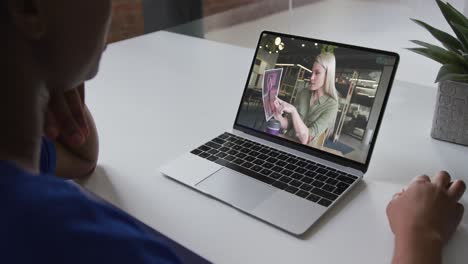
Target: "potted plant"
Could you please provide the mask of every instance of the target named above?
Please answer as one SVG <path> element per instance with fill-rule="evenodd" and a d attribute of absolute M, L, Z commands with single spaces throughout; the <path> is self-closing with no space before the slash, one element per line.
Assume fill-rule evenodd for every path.
<path fill-rule="evenodd" d="M 437 101 L 434 116 L 431 136 L 436 139 L 442 140 L 465 145 L 468 145 L 468 18 L 448 3 L 437 0 L 436 1 L 443 15 L 455 34 L 454 36 L 435 28 L 419 20 L 411 19 L 417 24 L 428 30 L 443 46 L 442 47 L 416 40 L 411 41 L 420 46 L 416 48 L 408 48 L 412 51 L 427 57 L 442 64 L 435 81 L 438 85 Z"/>

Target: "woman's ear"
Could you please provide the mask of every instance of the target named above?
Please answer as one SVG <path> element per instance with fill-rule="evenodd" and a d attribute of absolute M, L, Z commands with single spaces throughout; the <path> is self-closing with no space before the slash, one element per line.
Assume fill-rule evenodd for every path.
<path fill-rule="evenodd" d="M 41 38 L 45 34 L 46 30 L 46 23 L 44 13 L 44 9 L 42 4 L 43 0 L 7 0 L 7 11 L 9 15 L 10 22 L 15 29 L 19 32 L 27 39 L 33 40 L 37 40 Z"/>

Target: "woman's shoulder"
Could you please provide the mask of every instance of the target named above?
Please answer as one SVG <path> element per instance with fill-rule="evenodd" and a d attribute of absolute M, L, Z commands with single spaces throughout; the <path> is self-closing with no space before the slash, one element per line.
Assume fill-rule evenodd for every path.
<path fill-rule="evenodd" d="M 295 106 L 299 108 L 304 107 L 307 105 L 310 99 L 310 95 L 308 91 L 308 89 L 302 89 L 298 91 L 295 97 L 295 99 L 293 103 Z"/>
<path fill-rule="evenodd" d="M 301 88 L 303 89 L 299 90 L 297 95 L 300 96 L 309 96 L 311 95 L 311 91 L 310 90 L 306 88 Z"/>
<path fill-rule="evenodd" d="M 328 107 L 329 106 L 331 108 L 338 108 L 339 103 L 337 97 L 336 99 L 333 97 L 327 94 L 324 95 L 326 99 L 324 101 Z"/>
<path fill-rule="evenodd" d="M 311 91 L 308 89 L 304 88 L 300 90 L 297 93 L 296 97 L 297 101 L 295 102 L 299 101 L 304 102 L 308 102 L 310 99 L 311 95 Z"/>

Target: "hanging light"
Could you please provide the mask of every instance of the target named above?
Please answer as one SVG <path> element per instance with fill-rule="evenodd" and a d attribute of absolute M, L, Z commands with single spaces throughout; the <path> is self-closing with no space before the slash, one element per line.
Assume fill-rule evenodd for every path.
<path fill-rule="evenodd" d="M 275 41 L 275 45 L 277 46 L 281 44 L 281 38 L 280 37 L 276 37 Z"/>
<path fill-rule="evenodd" d="M 284 49 L 284 44 L 282 41 L 278 46 L 278 48 L 280 51 Z"/>

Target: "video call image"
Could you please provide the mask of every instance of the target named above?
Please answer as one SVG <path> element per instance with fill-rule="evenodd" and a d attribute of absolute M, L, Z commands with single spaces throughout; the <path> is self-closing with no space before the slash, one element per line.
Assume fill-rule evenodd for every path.
<path fill-rule="evenodd" d="M 378 121 L 395 63 L 395 58 L 388 55 L 330 45 L 271 34 L 264 33 L 261 38 L 254 64 L 243 99 L 237 123 L 244 126 L 318 149 L 362 163 L 365 163 Z"/>

